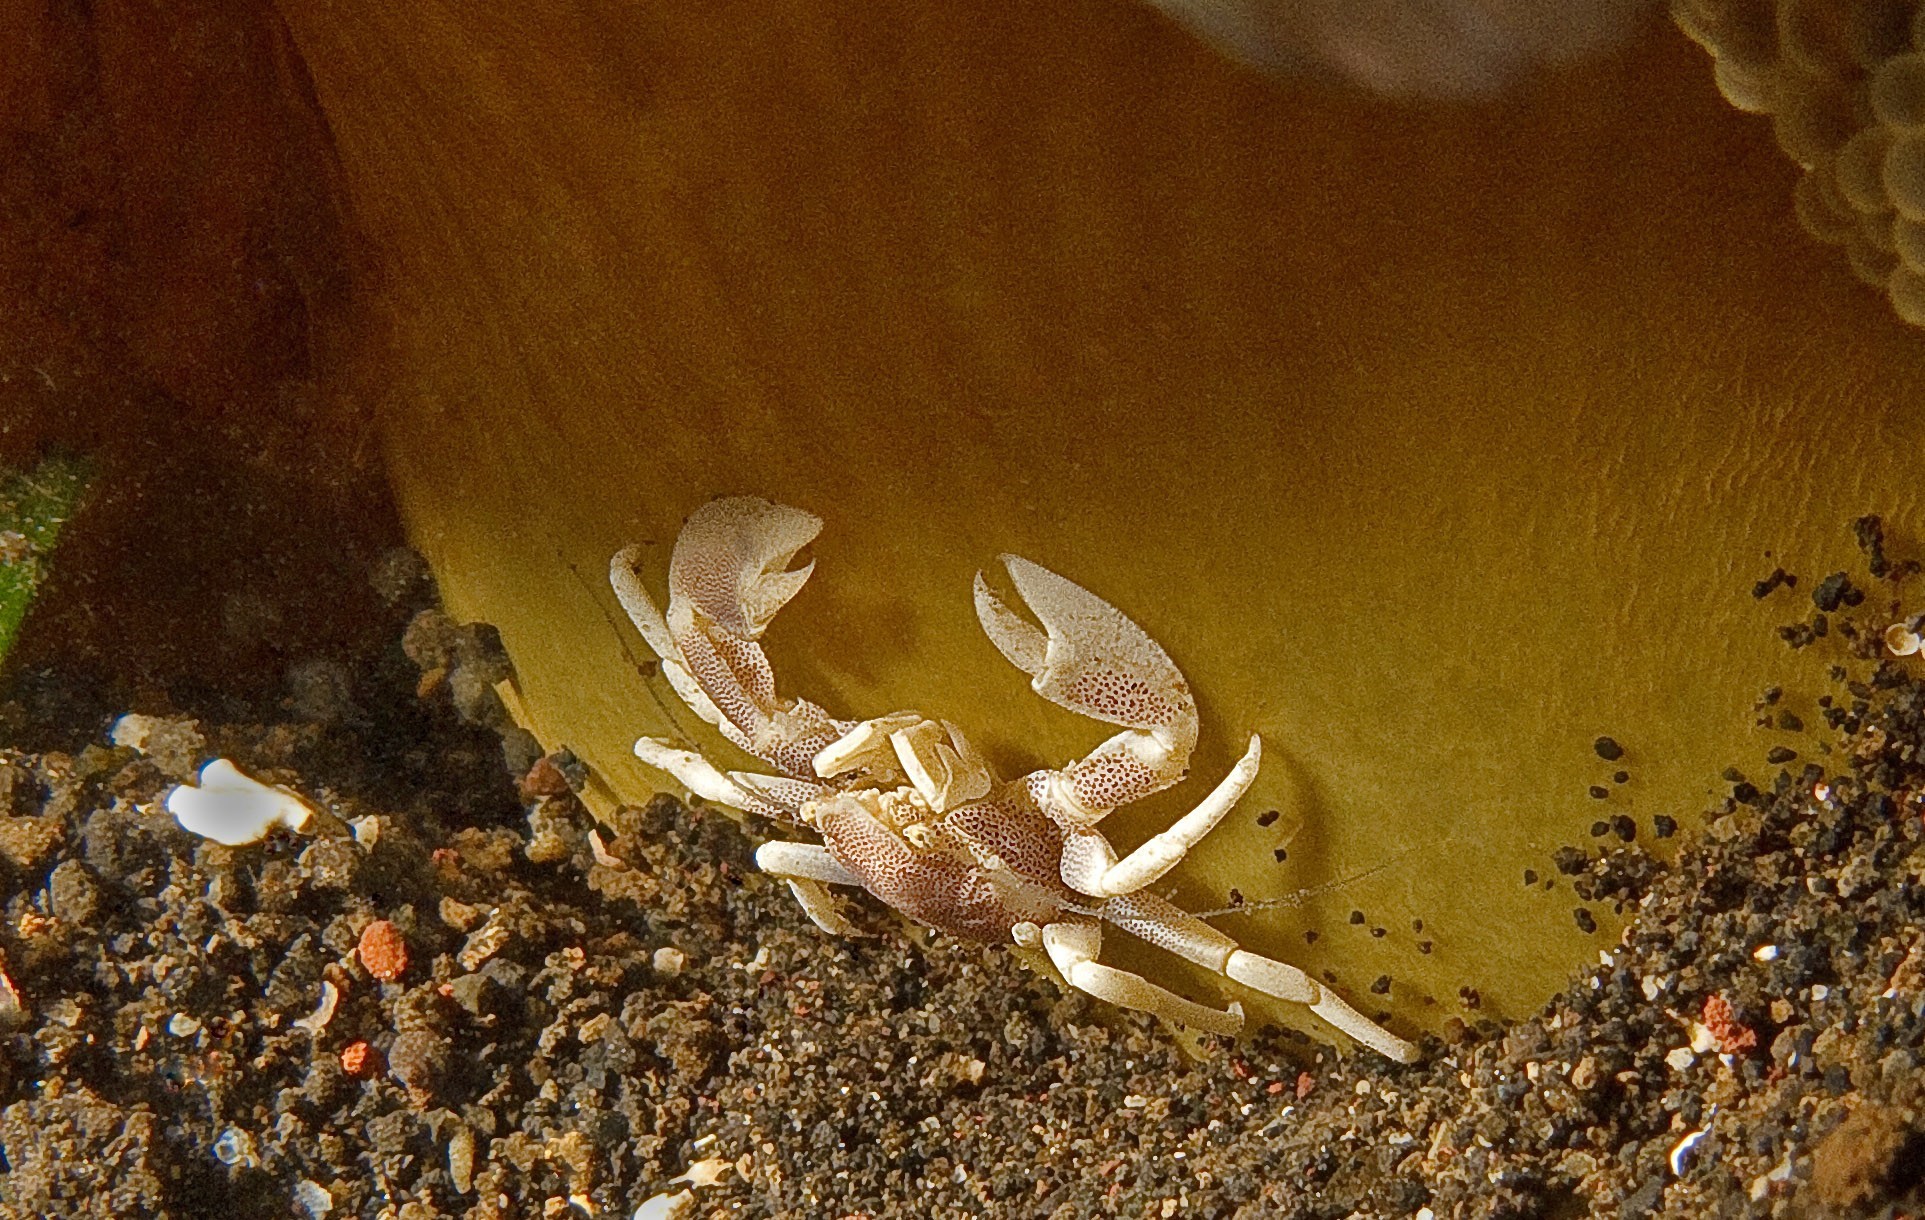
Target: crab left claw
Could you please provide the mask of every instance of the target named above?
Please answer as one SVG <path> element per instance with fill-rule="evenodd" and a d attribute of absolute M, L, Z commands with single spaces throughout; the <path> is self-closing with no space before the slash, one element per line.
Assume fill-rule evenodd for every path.
<path fill-rule="evenodd" d="M 759 639 L 775 614 L 802 589 L 814 570 L 814 561 L 790 571 L 793 556 L 820 534 L 822 519 L 803 510 L 748 496 L 715 499 L 691 514 L 674 547 L 669 568 L 670 627 L 676 627 L 677 609 L 696 612 L 729 637 L 750 641 Z"/>
<path fill-rule="evenodd" d="M 813 757 L 851 728 L 811 702 L 778 696 L 772 668 L 757 641 L 776 612 L 799 592 L 813 571 L 813 563 L 790 571 L 787 564 L 821 529 L 821 519 L 803 511 L 749 496 L 712 500 L 689 516 L 670 555 L 668 606 L 664 615 L 647 593 L 637 572 L 638 548 L 624 548 L 611 563 L 611 581 L 619 601 L 643 637 L 662 659 L 664 672 L 682 700 L 737 745 L 794 777 L 814 779 Z"/>

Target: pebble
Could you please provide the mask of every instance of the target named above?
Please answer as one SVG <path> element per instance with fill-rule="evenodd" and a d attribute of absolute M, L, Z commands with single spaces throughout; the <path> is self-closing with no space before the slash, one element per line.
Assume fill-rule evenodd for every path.
<path fill-rule="evenodd" d="M 251 1167 L 258 1164 L 253 1138 L 245 1131 L 229 1126 L 222 1131 L 212 1147 L 212 1153 L 223 1165 Z"/>
<path fill-rule="evenodd" d="M 448 1066 L 448 1047 L 445 1039 L 427 1030 L 416 1029 L 404 1032 L 396 1037 L 387 1054 L 390 1075 L 409 1089 L 424 1092 L 433 1092 Z"/>
<path fill-rule="evenodd" d="M 110 732 L 110 739 L 116 746 L 133 749 L 150 758 L 166 775 L 183 781 L 191 779 L 206 747 L 206 742 L 197 722 L 190 719 L 161 717 L 129 713 L 116 720 Z"/>
<path fill-rule="evenodd" d="M 304 1178 L 295 1184 L 293 1193 L 296 1201 L 307 1213 L 311 1220 L 321 1220 L 333 1210 L 333 1199 L 327 1188 L 311 1179 Z"/>
<path fill-rule="evenodd" d="M 447 1148 L 447 1160 L 451 1181 L 457 1192 L 464 1195 L 472 1192 L 476 1141 L 474 1132 L 465 1124 L 457 1124 L 449 1137 Z"/>
<path fill-rule="evenodd" d="M 457 962 L 467 971 L 475 971 L 509 944 L 513 937 L 512 931 L 503 912 L 498 908 L 491 912 L 484 923 L 469 934 L 457 956 Z"/>
<path fill-rule="evenodd" d="M 1599 1075 L 1595 1058 L 1588 1055 L 1583 1057 L 1571 1072 L 1569 1077 L 1572 1087 L 1581 1091 L 1591 1089 L 1597 1082 Z"/>
<path fill-rule="evenodd" d="M 406 941 L 395 924 L 385 919 L 371 921 L 360 935 L 356 953 L 363 966 L 374 978 L 385 981 L 393 981 L 401 977 L 408 965 L 409 959 Z"/>

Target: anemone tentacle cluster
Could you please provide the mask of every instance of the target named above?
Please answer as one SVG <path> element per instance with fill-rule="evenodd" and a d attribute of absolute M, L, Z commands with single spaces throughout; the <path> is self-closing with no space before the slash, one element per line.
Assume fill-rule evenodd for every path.
<path fill-rule="evenodd" d="M 1805 171 L 1793 194 L 1800 225 L 1816 239 L 1842 247 L 1857 279 L 1886 294 L 1898 316 L 1914 326 L 1925 326 L 1925 5 L 1916 0 L 1674 0 L 1672 13 L 1683 30 L 1712 54 L 1719 91 L 1738 109 L 1771 117 L 1778 146 Z"/>

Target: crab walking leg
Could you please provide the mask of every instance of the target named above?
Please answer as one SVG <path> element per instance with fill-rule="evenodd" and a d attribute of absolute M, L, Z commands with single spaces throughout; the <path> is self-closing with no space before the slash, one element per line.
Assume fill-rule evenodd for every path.
<path fill-rule="evenodd" d="M 1161 878 L 1218 824 L 1252 784 L 1260 766 L 1261 740 L 1253 735 L 1244 756 L 1197 807 L 1117 861 L 1102 836 L 1086 831 L 1070 832 L 1079 839 L 1095 839 L 1093 843 L 1079 843 L 1080 850 L 1064 852 L 1062 868 L 1063 881 L 1078 891 L 1099 898 L 1133 893 Z"/>
<path fill-rule="evenodd" d="M 1415 1045 L 1391 1034 L 1356 1010 L 1332 989 L 1320 986 L 1320 999 L 1309 1005 L 1311 1012 L 1363 1045 L 1396 1062 L 1408 1064 L 1418 1061 L 1419 1051 Z M 1273 967 L 1285 965 L 1268 959 L 1244 953 L 1245 958 Z"/>
<path fill-rule="evenodd" d="M 732 808 L 781 821 L 796 822 L 802 802 L 829 791 L 825 786 L 799 780 L 740 772 L 723 772 L 698 753 L 677 748 L 657 739 L 645 737 L 636 740 L 632 751 L 641 762 L 666 772 L 697 797 Z"/>
<path fill-rule="evenodd" d="M 819 883 L 803 879 L 785 878 L 788 887 L 805 914 L 815 926 L 830 935 L 847 938 L 861 935 L 860 930 L 845 917 L 837 900 Z"/>
<path fill-rule="evenodd" d="M 1417 1047 L 1391 1034 L 1356 1010 L 1333 990 L 1312 980 L 1299 968 L 1237 948 L 1225 960 L 1222 970 L 1227 977 L 1280 999 L 1304 1004 L 1321 1019 L 1359 1043 L 1396 1062 L 1413 1063 L 1418 1057 Z"/>
<path fill-rule="evenodd" d="M 1275 998 L 1307 1006 L 1315 1015 L 1365 1046 L 1396 1061 L 1410 1064 L 1418 1057 L 1416 1048 L 1367 1019 L 1332 991 L 1293 966 L 1246 951 L 1227 935 L 1162 899 L 1141 893 L 1113 899 L 1103 909 L 1103 918 L 1139 938 Z"/>
<path fill-rule="evenodd" d="M 634 742 L 633 753 L 642 762 L 667 773 L 697 797 L 739 809 L 746 795 L 720 770 L 698 753 L 679 749 L 655 738 L 641 737 Z"/>
<path fill-rule="evenodd" d="M 759 869 L 792 880 L 804 880 L 824 884 L 862 887 L 862 878 L 834 860 L 824 845 L 771 839 L 756 849 L 755 860 Z"/>
<path fill-rule="evenodd" d="M 821 749 L 811 761 L 814 774 L 826 779 L 850 772 L 861 771 L 876 775 L 892 775 L 898 765 L 891 736 L 896 730 L 921 723 L 924 718 L 915 712 L 899 712 L 855 723 L 837 739 Z"/>
<path fill-rule="evenodd" d="M 1094 923 L 1051 923 L 1041 929 L 1041 942 L 1053 963 L 1071 987 L 1113 1004 L 1142 1011 L 1212 1033 L 1233 1037 L 1242 1027 L 1243 1017 L 1240 1005 L 1232 1004 L 1227 1012 L 1192 1002 L 1136 974 L 1105 966 L 1095 960 L 1100 949 L 1101 927 Z"/>
<path fill-rule="evenodd" d="M 854 936 L 858 931 L 841 913 L 840 905 L 824 886 L 831 884 L 861 886 L 863 880 L 833 860 L 822 845 L 770 840 L 756 850 L 755 861 L 761 870 L 785 880 L 804 912 L 815 925 L 831 935 Z"/>

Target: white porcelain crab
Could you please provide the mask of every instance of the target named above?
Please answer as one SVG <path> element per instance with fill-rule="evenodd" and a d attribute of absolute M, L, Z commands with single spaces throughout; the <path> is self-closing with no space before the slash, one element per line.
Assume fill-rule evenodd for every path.
<path fill-rule="evenodd" d="M 808 700 L 780 697 L 759 640 L 774 614 L 802 588 L 814 566 L 787 566 L 822 526 L 812 514 L 752 497 L 713 500 L 689 516 L 672 550 L 665 615 L 644 589 L 637 570 L 638 547 L 625 548 L 610 563 L 613 589 L 681 699 L 729 740 L 783 772 L 780 776 L 721 771 L 700 755 L 645 736 L 634 752 L 703 798 L 810 828 L 824 843 L 768 842 L 756 852 L 758 866 L 785 879 L 812 920 L 833 935 L 851 931 L 826 886 L 858 886 L 924 924 L 971 939 L 1041 945 L 1069 985 L 1104 1000 L 1222 1035 L 1241 1029 L 1241 1004 L 1221 1010 L 1190 1001 L 1150 980 L 1097 962 L 1104 922 L 1270 996 L 1303 1005 L 1359 1042 L 1401 1062 L 1417 1053 L 1296 967 L 1246 951 L 1220 931 L 1147 891 L 1226 815 L 1257 774 L 1261 745 L 1254 735 L 1243 758 L 1195 809 L 1121 859 L 1096 827 L 1107 813 L 1179 782 L 1198 734 L 1197 710 L 1188 685 L 1166 653 L 1133 622 L 1093 593 L 1029 561 L 1003 556 L 1010 578 L 1042 630 L 1001 602 L 978 573 L 974 592 L 979 619 L 993 643 L 1045 699 L 1124 729 L 1071 766 L 1005 781 L 994 775 L 956 726 L 904 712 L 859 722 L 839 720 Z"/>

